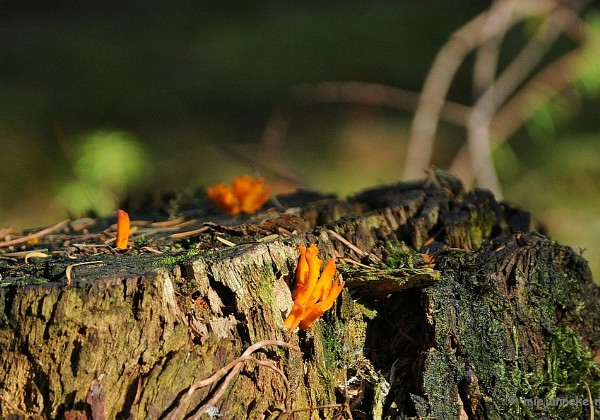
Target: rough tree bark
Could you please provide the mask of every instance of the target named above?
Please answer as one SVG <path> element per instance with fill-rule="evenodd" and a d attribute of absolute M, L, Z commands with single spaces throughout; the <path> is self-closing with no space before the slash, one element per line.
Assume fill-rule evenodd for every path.
<path fill-rule="evenodd" d="M 538 233 L 529 232 L 529 214 L 504 203 L 498 203 L 488 191 L 464 192 L 459 181 L 441 172 L 426 180 L 370 190 L 346 200 L 304 193 L 278 198 L 284 209 L 266 211 L 252 217 L 226 218 L 200 210 L 181 212 L 196 221 L 174 224 L 172 229 L 204 228 L 182 239 L 169 237 L 164 228 L 140 228 L 133 250 L 124 256 L 88 246 L 107 232 L 101 221 L 84 233 L 73 223 L 41 238 L 41 244 L 6 247 L 0 265 L 0 416 L 11 418 L 187 418 L 203 413 L 206 417 L 239 418 L 399 418 L 448 419 L 589 418 L 593 408 L 583 403 L 547 404 L 560 398 L 600 398 L 600 378 L 597 364 L 600 339 L 599 291 L 581 254 Z M 282 323 L 292 304 L 291 294 L 299 244 L 318 243 L 322 258 L 333 256 L 348 285 L 334 308 L 307 331 L 287 333 Z M 20 258 L 40 245 L 55 251 L 48 259 Z M 220 370 L 231 375 L 200 384 L 188 393 L 190 386 Z M 257 351 L 238 360 L 246 349 L 258 343 Z"/>

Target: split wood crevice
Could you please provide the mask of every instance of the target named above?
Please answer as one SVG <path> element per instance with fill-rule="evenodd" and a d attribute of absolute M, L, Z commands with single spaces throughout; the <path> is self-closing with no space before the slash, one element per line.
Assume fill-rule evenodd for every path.
<path fill-rule="evenodd" d="M 575 251 L 530 230 L 528 213 L 497 201 L 488 191 L 464 192 L 458 179 L 436 172 L 426 180 L 369 190 L 347 200 L 303 193 L 278 199 L 287 211 L 267 210 L 252 217 L 227 218 L 207 216 L 198 223 L 208 227 L 182 242 L 188 249 L 163 254 L 89 255 L 74 261 L 57 254 L 45 260 L 3 261 L 0 270 L 5 287 L 0 287 L 0 416 L 52 418 L 190 418 L 201 414 L 234 418 L 383 418 L 488 419 L 535 417 L 589 418 L 590 406 L 541 407 L 529 404 L 532 398 L 571 398 L 600 397 L 597 350 L 600 346 L 599 291 L 583 258 Z M 292 305 L 291 292 L 299 244 L 317 243 L 324 259 L 334 256 L 348 286 L 334 307 L 308 331 L 286 333 L 283 321 Z M 290 345 L 260 347 L 236 366 L 227 388 L 220 392 L 223 378 L 189 389 L 243 356 L 246 350 L 266 340 Z M 65 277 L 66 266 L 87 260 L 103 262 L 73 268 L 68 286 Z M 45 284 L 25 284 L 32 277 L 45 277 Z"/>

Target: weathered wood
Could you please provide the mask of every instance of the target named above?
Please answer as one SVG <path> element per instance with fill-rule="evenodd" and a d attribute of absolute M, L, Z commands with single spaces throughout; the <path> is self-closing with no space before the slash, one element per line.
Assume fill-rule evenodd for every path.
<path fill-rule="evenodd" d="M 594 395 L 600 395 L 600 377 L 592 359 L 600 345 L 599 292 L 581 255 L 536 233 L 528 233 L 528 213 L 497 202 L 488 191 L 465 192 L 457 179 L 439 173 L 428 180 L 369 190 L 347 201 L 305 193 L 279 199 L 287 211 L 268 210 L 252 218 L 231 218 L 195 212 L 196 225 L 210 228 L 188 239 L 170 239 L 157 232 L 135 242 L 136 255 L 78 255 L 76 262 L 66 258 L 69 251 L 48 243 L 47 247 L 58 251 L 52 258 L 25 263 L 18 259 L 0 260 L 0 416 L 56 418 L 171 418 L 190 386 L 236 360 L 249 347 L 263 340 L 279 340 L 299 348 L 270 344 L 253 353 L 257 360 L 246 360 L 210 413 L 228 418 L 331 418 L 344 411 L 345 407 L 316 407 L 344 403 L 355 418 L 518 418 L 538 416 L 573 418 L 589 416 L 589 406 L 528 408 L 526 398 L 587 397 L 585 383 Z M 318 243 L 322 258 L 333 256 L 348 285 L 337 305 L 308 331 L 287 333 L 282 323 L 292 304 L 291 294 L 299 244 Z M 178 413 L 178 418 L 194 414 L 217 393 L 223 379 L 198 389 Z M 64 273 L 68 265 L 86 260 L 102 263 L 72 267 L 70 285 Z M 141 251 L 143 244 L 165 252 L 159 255 Z M 425 261 L 419 252 L 435 255 L 435 262 Z M 225 246 L 217 237 L 236 243 L 234 247 Z"/>

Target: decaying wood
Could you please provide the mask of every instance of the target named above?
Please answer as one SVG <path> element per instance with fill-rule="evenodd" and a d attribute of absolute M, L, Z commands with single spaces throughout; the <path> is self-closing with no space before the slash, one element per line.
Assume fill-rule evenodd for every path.
<path fill-rule="evenodd" d="M 577 252 L 530 230 L 528 213 L 496 201 L 488 191 L 465 192 L 458 180 L 440 172 L 426 180 L 365 191 L 348 200 L 305 193 L 279 198 L 284 210 L 267 210 L 253 217 L 227 218 L 202 210 L 169 225 L 141 224 L 132 254 L 112 254 L 78 241 L 107 234 L 107 230 L 76 232 L 73 224 L 61 234 L 71 248 L 45 244 L 49 258 L 23 261 L 15 257 L 0 259 L 0 415 L 21 418 L 192 418 L 198 415 L 227 418 L 372 418 L 491 419 L 545 416 L 552 418 L 589 418 L 590 406 L 544 407 L 528 405 L 528 398 L 586 398 L 588 386 L 592 395 L 600 395 L 600 378 L 593 358 L 600 345 L 599 293 L 584 259 Z M 334 256 L 348 286 L 335 307 L 307 331 L 287 333 L 282 322 L 292 306 L 291 292 L 300 244 L 318 243 L 322 260 Z"/>

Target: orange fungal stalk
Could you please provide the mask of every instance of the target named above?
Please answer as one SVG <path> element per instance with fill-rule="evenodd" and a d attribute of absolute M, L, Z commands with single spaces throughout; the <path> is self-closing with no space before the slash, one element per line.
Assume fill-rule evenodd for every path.
<path fill-rule="evenodd" d="M 269 198 L 270 190 L 270 185 L 264 183 L 262 178 L 254 178 L 249 175 L 244 175 L 239 177 L 233 178 L 231 188 L 223 183 L 219 183 L 211 187 L 207 187 L 207 193 L 210 200 L 222 211 L 232 215 L 236 215 L 242 212 L 249 213 L 253 213 L 260 209 Z"/>
<path fill-rule="evenodd" d="M 117 249 L 126 249 L 128 243 L 130 228 L 130 221 L 128 213 L 120 209 L 117 212 L 117 232 L 115 244 Z"/>
<path fill-rule="evenodd" d="M 336 271 L 334 258 L 329 260 L 320 274 L 320 269 L 322 262 L 318 257 L 318 247 L 314 244 L 307 248 L 300 244 L 300 256 L 296 274 L 296 286 L 292 293 L 294 301 L 294 306 L 284 322 L 288 331 L 292 331 L 297 327 L 303 330 L 308 328 L 326 311 L 331 308 L 342 290 L 345 282 L 333 280 Z"/>

